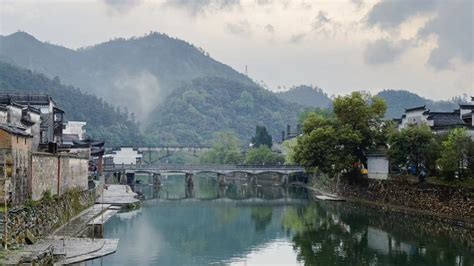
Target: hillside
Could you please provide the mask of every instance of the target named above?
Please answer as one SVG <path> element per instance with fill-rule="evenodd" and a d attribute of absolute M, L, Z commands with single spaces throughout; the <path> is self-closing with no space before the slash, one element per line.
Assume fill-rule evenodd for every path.
<path fill-rule="evenodd" d="M 232 68 L 213 59 L 204 51 L 184 41 L 158 33 L 151 33 L 143 37 L 126 39 L 116 39 L 100 44 L 75 50 L 43 42 L 24 32 L 17 32 L 10 35 L 0 37 L 0 59 L 44 74 L 51 78 L 58 76 L 66 84 L 71 84 L 102 98 L 114 105 L 125 106 L 142 122 L 146 121 L 149 113 L 160 103 L 176 88 L 194 79 L 209 76 L 215 76 L 238 81 L 247 85 L 253 85 L 252 81 Z"/>
<path fill-rule="evenodd" d="M 83 93 L 78 89 L 71 86 L 62 85 L 58 79 L 52 80 L 41 74 L 34 73 L 30 70 L 22 69 L 7 63 L 0 61 L 0 91 L 30 92 L 45 93 L 51 95 L 60 108 L 66 112 L 65 116 L 66 120 L 78 120 L 87 122 L 86 130 L 88 135 L 94 138 L 105 140 L 108 146 L 123 145 L 133 145 L 140 142 L 140 137 L 137 124 L 129 118 L 127 113 L 119 111 L 114 107 L 93 95 Z"/>
<path fill-rule="evenodd" d="M 332 101 L 327 94 L 317 87 L 313 87 L 305 85 L 301 85 L 292 88 L 287 91 L 276 93 L 279 98 L 289 102 L 294 103 L 300 104 L 307 107 L 329 108 L 331 105 Z"/>
<path fill-rule="evenodd" d="M 203 144 L 210 140 L 216 131 L 233 131 L 244 141 L 249 141 L 255 130 L 256 125 L 265 125 L 275 140 L 279 140 L 282 132 L 288 123 L 295 124 L 298 115 L 303 109 L 300 105 L 290 104 L 276 97 L 273 93 L 256 86 L 250 86 L 220 78 L 203 78 L 194 81 L 174 91 L 162 105 L 157 108 L 151 120 L 151 125 L 146 132 L 157 132 L 158 142 L 163 143 Z"/>
<path fill-rule="evenodd" d="M 461 97 L 456 97 L 451 100 L 439 101 L 435 101 L 428 99 L 422 97 L 414 93 L 409 92 L 404 90 L 383 90 L 376 95 L 380 97 L 385 100 L 387 104 L 386 118 L 400 118 L 404 112 L 406 108 L 410 108 L 425 105 L 433 111 L 452 111 L 455 109 L 459 108 L 459 103 L 464 102 L 468 100 Z"/>

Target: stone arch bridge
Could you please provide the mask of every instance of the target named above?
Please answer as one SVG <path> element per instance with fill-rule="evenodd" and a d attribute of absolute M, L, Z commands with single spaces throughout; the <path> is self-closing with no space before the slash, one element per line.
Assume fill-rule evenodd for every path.
<path fill-rule="evenodd" d="M 193 176 L 202 173 L 216 173 L 220 184 L 225 181 L 225 177 L 237 173 L 243 173 L 248 180 L 255 185 L 257 182 L 257 175 L 265 173 L 277 173 L 280 177 L 281 185 L 286 185 L 288 182 L 288 175 L 295 173 L 304 173 L 304 168 L 300 166 L 276 165 L 157 165 L 135 164 L 127 164 L 115 165 L 105 165 L 104 170 L 105 173 L 113 174 L 118 177 L 121 182 L 124 182 L 123 177 L 127 177 L 127 182 L 133 182 L 135 174 L 146 174 L 153 175 L 153 182 L 159 185 L 162 175 L 173 175 L 180 174 L 185 175 L 186 185 L 193 185 Z"/>

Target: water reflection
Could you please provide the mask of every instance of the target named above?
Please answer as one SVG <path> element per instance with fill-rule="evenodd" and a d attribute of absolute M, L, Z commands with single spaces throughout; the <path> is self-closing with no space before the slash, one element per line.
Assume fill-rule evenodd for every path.
<path fill-rule="evenodd" d="M 121 214 L 114 218 L 106 225 L 105 236 L 111 238 L 120 238 L 118 253 L 88 263 L 89 265 L 101 263 L 107 265 L 142 265 L 147 264 L 170 265 L 246 264 L 292 265 L 300 264 L 309 265 L 473 265 L 472 245 L 469 241 L 473 236 L 471 231 L 464 231 L 444 225 L 430 224 L 348 203 L 312 202 L 308 190 L 300 188 L 285 188 L 273 186 L 252 186 L 237 180 L 230 182 L 225 186 L 219 186 L 216 179 L 211 176 L 195 177 L 192 193 L 187 192 L 183 177 L 176 176 L 163 181 L 163 186 L 159 189 L 149 186 L 134 186 L 135 190 L 144 194 L 147 200 L 141 210 L 128 214 Z"/>

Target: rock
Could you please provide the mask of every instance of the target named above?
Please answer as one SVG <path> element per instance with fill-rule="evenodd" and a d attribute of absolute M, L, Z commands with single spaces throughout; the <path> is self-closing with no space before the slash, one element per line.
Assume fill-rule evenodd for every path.
<path fill-rule="evenodd" d="M 25 233 L 25 239 L 28 245 L 29 244 L 34 244 L 37 240 L 35 236 L 34 237 L 33 232 L 32 234 L 28 228 Z"/>

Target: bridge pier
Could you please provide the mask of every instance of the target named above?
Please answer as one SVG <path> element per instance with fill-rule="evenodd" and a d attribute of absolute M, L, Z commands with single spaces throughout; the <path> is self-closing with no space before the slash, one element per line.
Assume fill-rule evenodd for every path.
<path fill-rule="evenodd" d="M 225 181 L 225 175 L 223 174 L 219 174 L 218 172 L 217 177 L 219 186 L 224 186 L 226 182 Z"/>
<path fill-rule="evenodd" d="M 121 171 L 118 173 L 119 177 L 119 183 L 122 184 L 127 184 L 127 179 L 125 171 Z"/>
<path fill-rule="evenodd" d="M 161 174 L 155 173 L 154 172 L 152 181 L 151 185 L 152 184 L 157 187 L 161 186 Z"/>
<path fill-rule="evenodd" d="M 253 174 L 247 174 L 248 179 L 250 184 L 253 185 L 257 185 L 257 175 Z"/>
<path fill-rule="evenodd" d="M 186 173 L 185 176 L 185 184 L 188 188 L 189 186 L 193 187 L 194 183 L 193 185 L 193 174 L 190 173 Z"/>
<path fill-rule="evenodd" d="M 288 184 L 288 174 L 285 174 L 281 175 L 281 181 L 280 185 L 283 186 L 287 186 Z"/>

